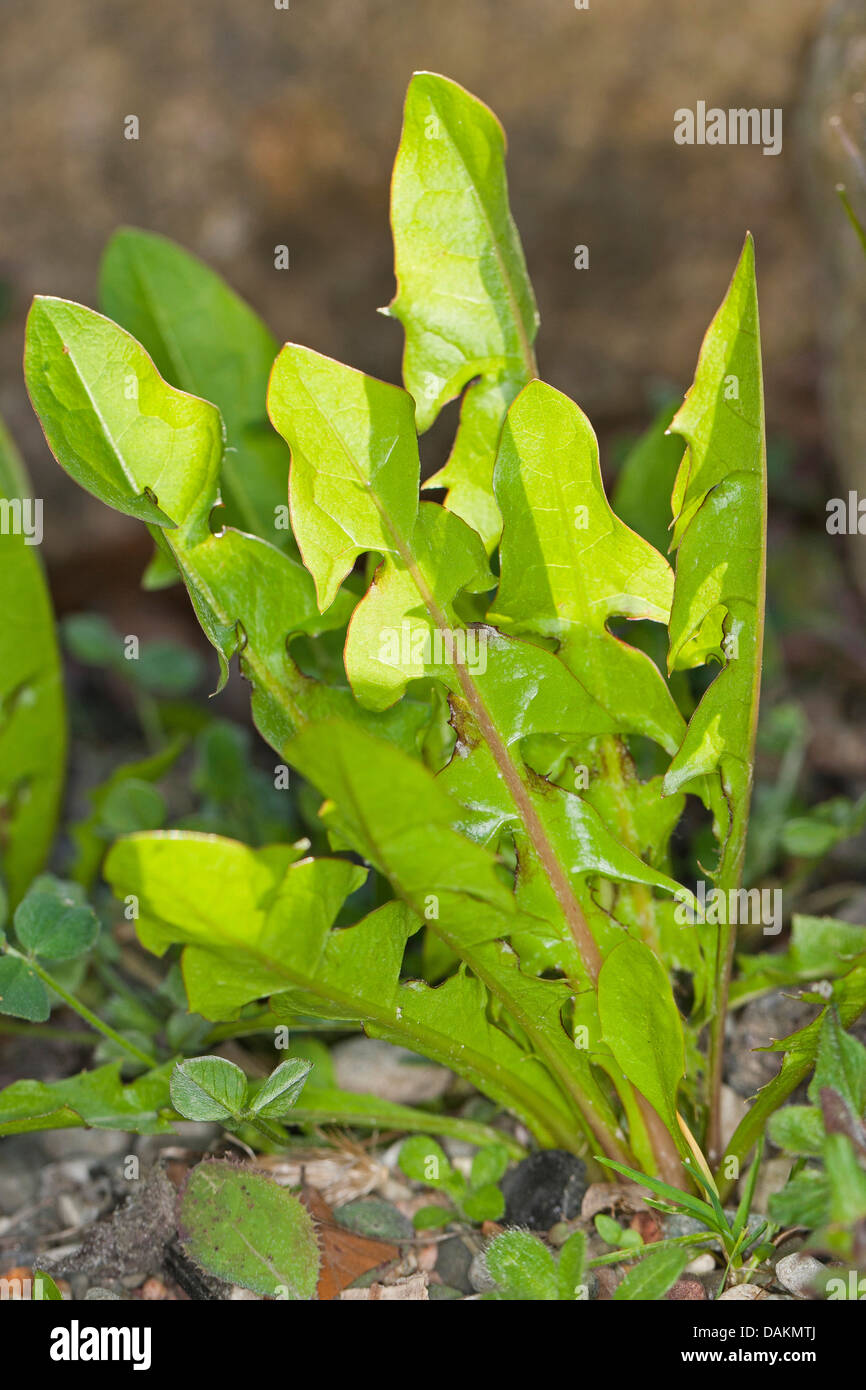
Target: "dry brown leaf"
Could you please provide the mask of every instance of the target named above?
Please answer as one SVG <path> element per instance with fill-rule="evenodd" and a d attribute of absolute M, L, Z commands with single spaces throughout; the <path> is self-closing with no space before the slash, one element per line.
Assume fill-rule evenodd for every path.
<path fill-rule="evenodd" d="M 390 1243 L 360 1236 L 340 1226 L 334 1221 L 332 1210 L 319 1192 L 307 1185 L 300 1193 L 300 1198 L 315 1219 L 322 1263 L 317 1290 L 318 1301 L 330 1301 L 338 1298 L 347 1287 L 362 1275 L 389 1263 L 400 1256 L 400 1248 Z"/>
<path fill-rule="evenodd" d="M 604 1183 L 600 1182 L 591 1184 L 585 1194 L 581 1209 L 581 1220 L 590 1221 L 600 1212 L 619 1212 L 623 1214 L 634 1214 L 648 1209 L 639 1189 L 631 1183 Z"/>
<path fill-rule="evenodd" d="M 295 1187 L 304 1185 L 320 1190 L 329 1206 L 338 1206 L 379 1189 L 388 1180 L 389 1174 L 386 1167 L 362 1148 L 342 1139 L 335 1148 L 318 1147 L 295 1153 L 289 1158 L 283 1155 L 257 1155 L 256 1165 L 265 1170 L 280 1186 Z"/>
<path fill-rule="evenodd" d="M 353 1289 L 345 1289 L 339 1296 L 340 1301 L 429 1301 L 427 1276 L 423 1273 L 417 1273 L 392 1284 L 373 1284 L 367 1288 Z"/>

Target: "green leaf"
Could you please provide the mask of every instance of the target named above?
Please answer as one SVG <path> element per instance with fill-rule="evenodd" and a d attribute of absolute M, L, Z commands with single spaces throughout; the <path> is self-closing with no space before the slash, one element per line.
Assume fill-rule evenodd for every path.
<path fill-rule="evenodd" d="M 57 1285 L 51 1277 L 42 1270 L 34 1268 L 33 1273 L 33 1301 L 63 1301 L 63 1297 Z"/>
<path fill-rule="evenodd" d="M 281 1063 L 262 1084 L 253 1096 L 250 1107 L 251 1113 L 266 1118 L 280 1118 L 288 1114 L 296 1104 L 306 1081 L 312 1069 L 312 1063 L 302 1058 L 291 1058 Z"/>
<path fill-rule="evenodd" d="M 553 639 L 565 664 L 610 715 L 616 732 L 644 734 L 674 754 L 682 740 L 685 727 L 662 676 L 648 656 L 613 637 L 607 623 L 618 617 L 667 623 L 673 592 L 673 575 L 665 558 L 614 515 L 604 493 L 595 434 L 583 413 L 566 396 L 537 380 L 524 388 L 508 412 L 495 469 L 495 491 L 504 522 L 500 554 L 501 579 L 492 617 L 509 631 Z"/>
<path fill-rule="evenodd" d="M 498 997 L 528 1036 L 531 1048 L 577 1103 L 599 1122 L 609 1111 L 585 1055 L 571 1044 L 560 1017 L 571 992 L 562 982 L 532 980 L 521 972 L 515 956 L 497 940 L 520 923 L 512 896 L 496 876 L 492 856 L 453 829 L 458 810 L 435 778 L 404 754 L 352 728 L 334 723 L 299 735 L 286 751 L 292 762 L 329 798 L 328 820 L 351 845 L 382 872 L 419 919 L 434 909 L 439 915 L 427 918 L 449 947 L 467 963 L 482 986 L 475 1006 L 465 1002 L 468 1020 L 488 989 Z M 443 1007 L 464 992 L 477 988 L 458 975 L 434 993 Z M 471 1054 L 460 1049 L 449 1064 L 462 1073 Z M 501 1056 L 502 1037 L 493 1029 L 487 1036 Z M 516 1101 L 516 1074 L 508 1077 L 511 1107 Z M 490 1091 L 490 1078 L 475 1082 L 498 1100 L 503 1093 Z M 539 1098 L 554 1099 L 549 1083 L 539 1087 Z M 522 1080 L 528 1078 L 528 1067 L 521 1066 Z M 395 1029 L 386 1034 L 396 1040 Z"/>
<path fill-rule="evenodd" d="M 412 747 L 427 716 L 423 707 L 411 706 L 388 718 L 363 714 L 345 689 L 328 689 L 301 673 L 288 654 L 287 643 L 295 634 L 324 632 L 344 625 L 350 605 L 340 600 L 325 616 L 320 615 L 311 578 L 304 567 L 266 541 L 228 528 L 213 535 L 208 519 L 219 502 L 219 477 L 223 448 L 222 422 L 215 407 L 166 385 L 142 347 L 113 322 L 81 306 L 48 298 L 35 300 L 28 319 L 25 372 L 32 402 L 57 460 L 78 483 L 110 506 L 159 528 L 160 544 L 167 546 L 185 582 L 200 623 L 219 656 L 222 684 L 227 677 L 230 658 L 238 652 L 241 671 L 252 683 L 253 716 L 262 734 L 277 750 L 309 718 L 342 712 Z"/>
<path fill-rule="evenodd" d="M 479 538 L 458 517 L 425 503 L 415 517 L 415 440 L 405 396 L 326 359 L 286 347 L 272 379 L 271 411 L 293 448 L 293 472 L 301 455 L 310 486 L 296 507 L 298 539 L 322 590 L 338 580 L 328 556 L 310 556 L 303 528 L 308 524 L 324 537 L 330 534 L 320 515 L 327 504 L 330 520 L 352 539 L 348 564 L 361 548 L 375 546 L 385 557 L 364 599 L 357 605 L 346 639 L 346 671 L 360 703 L 381 712 L 395 703 L 412 680 L 438 678 L 448 689 L 452 725 L 459 730 L 461 750 L 442 775 L 449 790 L 467 809 L 466 830 L 488 842 L 507 829 L 515 831 L 518 855 L 536 865 L 550 887 L 545 912 L 568 960 L 567 974 L 581 983 L 597 974 L 600 953 L 585 918 L 588 909 L 561 863 L 571 856 L 601 871 L 674 890 L 676 886 L 621 847 L 579 799 L 540 785 L 523 763 L 518 742 L 538 733 L 586 735 L 615 732 L 616 722 L 556 657 L 536 645 L 504 637 L 491 627 L 469 629 L 456 606 L 463 593 L 481 593 L 493 583 Z M 336 411 L 342 398 L 346 420 L 336 446 L 328 410 Z M 403 455 L 403 444 L 413 460 L 411 478 L 404 466 L 384 466 Z M 550 820 L 555 818 L 562 844 L 554 844 Z M 368 497 L 347 485 L 352 476 Z"/>
<path fill-rule="evenodd" d="M 158 790 L 150 783 L 138 778 L 128 777 L 111 785 L 101 800 L 100 819 L 100 830 L 109 838 L 138 831 L 159 828 L 164 822 L 167 812 L 165 800 Z"/>
<path fill-rule="evenodd" d="M 402 135 L 393 173 L 391 211 L 398 291 L 388 311 L 404 325 L 406 336 L 403 369 L 405 386 L 416 402 L 419 431 L 428 429 L 444 405 L 478 377 L 464 398 L 460 427 L 448 466 L 427 485 L 449 487 L 448 506 L 478 531 L 489 550 L 498 535 L 500 525 L 492 490 L 493 463 L 504 413 L 519 388 L 537 374 L 532 347 L 539 321 L 519 239 L 509 210 L 504 161 L 506 140 L 497 119 L 487 107 L 455 83 L 429 72 L 414 75 L 407 94 Z"/>
<path fill-rule="evenodd" d="M 764 1153 L 764 1137 L 762 1136 L 748 1172 L 741 1185 L 741 1195 L 731 1229 L 732 1237 L 736 1242 L 747 1226 L 751 1212 Z M 705 1188 L 714 1200 L 714 1205 L 719 1200 L 711 1185 L 704 1180 Z M 723 1211 L 719 1223 L 721 1227 L 726 1218 Z"/>
<path fill-rule="evenodd" d="M 500 1103 L 517 1112 L 549 1140 L 569 1121 L 559 1090 L 533 1055 L 487 1018 L 488 994 L 483 982 L 458 973 L 437 989 L 399 979 L 406 941 L 420 923 L 402 904 L 388 903 L 348 929 L 329 930 L 346 893 L 361 881 L 362 871 L 343 861 L 324 860 L 291 865 L 291 847 L 256 851 L 220 837 L 173 833 L 134 836 L 115 845 L 104 870 L 118 897 L 136 894 L 141 908 L 136 930 L 146 947 L 160 953 L 175 941 L 184 945 L 183 968 L 190 1009 L 207 1017 L 232 1017 L 243 1004 L 270 992 L 273 1007 L 331 1018 L 363 1020 L 369 1033 L 403 1044 L 461 1072 Z M 484 851 L 469 844 L 465 881 L 483 892 Z M 311 742 L 318 754 L 336 747 L 334 738 Z M 467 920 L 477 916 L 477 897 L 464 910 Z M 394 828 L 407 829 L 406 816 L 397 814 Z M 536 988 L 547 1000 L 551 990 L 539 981 Z M 459 877 L 461 867 L 448 859 L 448 870 Z M 499 893 L 491 869 L 488 893 Z M 432 782 L 421 766 L 406 763 Z M 376 828 L 376 811 L 372 804 L 368 809 Z M 553 987 L 560 1008 L 565 997 Z M 382 787 L 387 790 L 387 764 Z"/>
<path fill-rule="evenodd" d="M 464 1215 L 470 1220 L 479 1223 L 486 1221 L 501 1221 L 505 1211 L 505 1199 L 498 1186 L 494 1182 L 475 1188 L 460 1199 Z"/>
<path fill-rule="evenodd" d="M 93 613 L 83 612 L 69 615 L 62 620 L 60 627 L 64 646 L 71 656 L 84 665 L 99 667 L 118 667 L 123 655 L 122 637 L 103 616 Z"/>
<path fill-rule="evenodd" d="M 829 1213 L 830 1187 L 826 1174 L 813 1169 L 806 1169 L 789 1181 L 781 1191 L 770 1195 L 768 1202 L 768 1209 L 771 1219 L 780 1226 L 803 1226 L 809 1229 L 817 1229 L 827 1221 Z"/>
<path fill-rule="evenodd" d="M 866 1171 L 858 1160 L 854 1146 L 848 1136 L 840 1133 L 828 1134 L 824 1150 L 824 1159 L 829 1186 L 830 1202 L 829 1219 L 852 1229 L 866 1217 Z"/>
<path fill-rule="evenodd" d="M 267 398 L 271 419 L 292 450 L 289 495 L 295 533 L 302 556 L 315 581 L 321 611 L 327 610 L 358 556 L 366 551 L 396 553 L 412 530 L 418 510 L 419 461 L 412 402 L 405 392 L 301 346 L 287 343 L 274 364 Z M 327 469 L 319 466 L 327 458 Z"/>
<path fill-rule="evenodd" d="M 440 1145 L 428 1135 L 417 1134 L 412 1136 L 402 1144 L 399 1156 L 399 1165 L 403 1173 L 412 1180 L 422 1182 L 434 1188 L 444 1186 L 454 1172 L 446 1155 Z"/>
<path fill-rule="evenodd" d="M 142 646 L 137 660 L 132 660 L 124 662 L 124 673 L 133 685 L 157 696 L 176 699 L 191 694 L 202 678 L 203 665 L 198 652 L 184 648 L 172 642 L 153 642 Z"/>
<path fill-rule="evenodd" d="M 752 1106 L 729 1141 L 717 1177 L 721 1189 L 727 1185 L 724 1175 L 727 1160 L 733 1157 L 742 1162 L 763 1131 L 768 1119 L 809 1074 L 815 1064 L 828 1008 L 836 1007 L 842 1028 L 849 1028 L 866 1009 L 866 965 L 860 957 L 841 979 L 834 982 L 831 1004 L 812 1022 L 788 1037 L 773 1043 L 770 1050 L 785 1052 L 780 1070 L 770 1083 L 761 1089 Z"/>
<path fill-rule="evenodd" d="M 32 1022 L 44 1022 L 50 1017 L 50 1005 L 48 993 L 43 983 L 28 964 L 21 958 L 5 955 L 0 957 L 0 1013 Z"/>
<path fill-rule="evenodd" d="M 788 949 L 782 952 L 738 956 L 739 978 L 732 984 L 731 999 L 733 1003 L 743 1002 L 767 990 L 806 981 L 837 977 L 845 972 L 853 958 L 866 952 L 866 927 L 826 917 L 821 918 L 794 914 Z"/>
<path fill-rule="evenodd" d="M 502 1140 L 492 1147 L 503 1147 L 511 1158 L 525 1158 L 526 1151 L 518 1142 L 507 1135 L 480 1123 L 460 1117 L 437 1113 L 382 1100 L 373 1095 L 343 1091 L 336 1088 L 306 1085 L 293 1110 L 293 1117 L 300 1123 L 307 1123 L 411 1132 L 416 1131 L 427 1132 L 477 1145 L 489 1145 L 494 1136 Z"/>
<path fill-rule="evenodd" d="M 59 463 L 86 489 L 116 509 L 157 526 L 172 528 L 194 511 L 201 527 L 207 522 L 204 507 L 222 455 L 222 425 L 216 408 L 165 385 L 142 347 L 110 321 L 78 305 L 51 298 L 35 298 L 28 319 L 25 355 L 25 374 L 31 400 Z M 169 472 L 164 465 L 176 449 L 184 452 L 186 468 Z"/>
<path fill-rule="evenodd" d="M 618 1301 L 660 1301 L 674 1283 L 679 1279 L 690 1258 L 688 1251 L 674 1247 L 651 1253 L 628 1271 L 614 1293 L 614 1299 Z"/>
<path fill-rule="evenodd" d="M 689 1214 L 712 1229 L 715 1224 L 715 1213 L 711 1204 L 653 1177 L 597 1155 L 597 1161 L 619 1173 L 651 1192 L 666 1205 Z M 648 1205 L 659 1206 L 661 1202 L 648 1199 Z"/>
<path fill-rule="evenodd" d="M 567 1239 L 560 1250 L 557 1268 L 557 1278 L 559 1289 L 559 1299 L 564 1302 L 588 1297 L 586 1287 L 583 1283 L 587 1248 L 587 1237 L 584 1231 L 576 1230 Z"/>
<path fill-rule="evenodd" d="M 790 1105 L 783 1108 L 769 1118 L 768 1133 L 773 1144 L 791 1153 L 809 1156 L 821 1155 L 825 1138 L 825 1129 L 820 1109 L 816 1106 Z"/>
<path fill-rule="evenodd" d="M 131 228 L 122 228 L 108 242 L 101 267 L 100 298 L 103 311 L 136 338 L 149 353 L 163 378 L 177 388 L 216 404 L 225 424 L 226 448 L 221 467 L 221 489 L 224 499 L 223 522 L 278 544 L 291 533 L 275 531 L 275 507 L 284 504 L 288 459 L 285 447 L 270 428 L 265 408 L 268 377 L 279 345 L 262 321 L 209 267 L 165 237 Z"/>
<path fill-rule="evenodd" d="M 781 834 L 781 847 L 789 854 L 816 859 L 821 858 L 837 845 L 860 833 L 866 823 L 866 797 L 861 797 L 856 803 L 843 796 L 823 803 L 812 809 L 807 816 L 792 818 L 786 821 Z"/>
<path fill-rule="evenodd" d="M 130 784 L 138 785 L 158 781 L 174 764 L 186 746 L 186 739 L 179 735 L 157 753 L 149 757 L 116 767 L 105 781 L 88 792 L 91 809 L 88 815 L 70 826 L 70 834 L 77 851 L 69 872 L 74 881 L 89 888 L 93 885 L 106 849 L 106 828 L 105 809 L 119 793 L 128 806 L 128 798 L 122 789 Z M 142 805 L 140 794 L 134 798 L 133 811 L 136 803 L 140 814 Z"/>
<path fill-rule="evenodd" d="M 290 965 L 293 932 L 300 961 L 312 969 L 327 934 L 347 895 L 364 882 L 365 872 L 347 861 L 323 859 L 294 862 L 300 852 L 292 846 L 274 846 L 255 851 L 235 841 L 194 833 L 158 832 L 131 836 L 115 844 L 106 861 L 104 874 L 120 897 L 133 893 L 139 898 L 138 935 L 147 948 L 161 954 L 172 943 L 186 943 L 182 968 L 191 1010 L 209 1018 L 231 1017 L 247 1002 L 295 983 Z"/>
<path fill-rule="evenodd" d="M 599 1236 L 609 1245 L 615 1248 L 619 1248 L 623 1233 L 622 1228 L 618 1222 L 604 1213 L 598 1213 L 593 1220 Z"/>
<path fill-rule="evenodd" d="M 170 1092 L 172 1105 L 182 1115 L 189 1120 L 219 1122 L 238 1119 L 243 1109 L 247 1086 L 246 1076 L 241 1068 L 226 1059 L 215 1055 L 184 1059 L 176 1065 L 172 1074 Z"/>
<path fill-rule="evenodd" d="M 866 1111 L 866 1047 L 853 1036 L 845 1032 L 835 1008 L 829 1007 L 825 1013 L 818 1046 L 815 1070 L 808 1092 L 809 1098 L 813 1103 L 819 1102 L 823 1088 L 831 1088 L 839 1094 L 849 1107 L 853 1115 L 860 1119 Z"/>
<path fill-rule="evenodd" d="M 492 1240 L 486 1249 L 484 1257 L 488 1272 L 505 1299 L 517 1301 L 557 1301 L 559 1296 L 559 1284 L 553 1256 L 538 1238 L 522 1231 L 507 1231 Z"/>
<path fill-rule="evenodd" d="M 505 1173 L 508 1165 L 508 1151 L 502 1143 L 483 1147 L 476 1154 L 473 1159 L 470 1176 L 470 1184 L 474 1188 L 498 1183 Z"/>
<path fill-rule="evenodd" d="M 314 1298 L 320 1260 L 313 1220 L 298 1200 L 265 1176 L 226 1162 L 206 1160 L 192 1170 L 182 1193 L 180 1205 L 181 1242 L 187 1254 L 209 1273 L 263 1295 L 296 1301 Z"/>
<path fill-rule="evenodd" d="M 685 737 L 665 776 L 664 791 L 701 790 L 701 779 L 709 778 L 709 794 L 719 820 L 721 886 L 737 884 L 744 854 L 756 727 L 763 637 L 766 516 L 766 455 L 759 326 L 753 241 L 748 237 L 728 292 L 705 337 L 692 387 L 670 426 L 687 444 L 672 498 L 677 566 L 670 626 L 669 670 L 688 668 L 714 657 L 723 663 L 692 717 Z M 730 517 L 736 516 L 736 545 L 731 544 Z"/>
<path fill-rule="evenodd" d="M 657 1111 L 674 1137 L 679 1138 L 676 1110 L 677 1089 L 685 1070 L 684 1041 L 681 1021 L 666 972 L 650 949 L 642 943 L 628 939 L 614 948 L 604 963 L 599 979 L 599 1010 L 604 1037 L 622 1071 Z"/>
<path fill-rule="evenodd" d="M 121 1082 L 119 1061 L 60 1081 L 48 1083 L 28 1080 L 15 1082 L 0 1093 L 0 1136 L 49 1129 L 84 1127 L 124 1130 L 135 1133 L 162 1133 L 171 1131 L 171 1121 L 161 1113 L 167 1111 L 170 1103 L 169 1080 L 172 1067 L 170 1063 L 138 1078 L 127 1086 Z"/>
<path fill-rule="evenodd" d="M 99 921 L 92 909 L 80 903 L 76 894 L 69 892 L 47 892 L 34 889 L 22 900 L 14 916 L 15 931 L 19 942 L 31 955 L 58 961 L 71 960 L 83 954 L 91 948 L 99 934 Z"/>
<path fill-rule="evenodd" d="M 420 1231 L 436 1229 L 446 1226 L 454 1219 L 456 1214 L 453 1208 L 449 1206 L 430 1205 L 418 1209 L 413 1215 L 413 1225 L 416 1230 Z"/>
<path fill-rule="evenodd" d="M 859 1157 L 866 1160 L 866 1123 L 854 1113 L 839 1093 L 830 1087 L 823 1087 L 820 1093 L 821 1112 L 825 1130 L 827 1134 L 841 1133 L 847 1136 L 852 1142 Z"/>
<path fill-rule="evenodd" d="M 0 511 L 5 519 L 0 529 L 0 609 L 4 617 L 0 633 L 0 867 L 13 907 L 21 898 L 34 874 L 42 867 L 53 838 L 65 774 L 66 730 L 61 667 L 50 596 L 34 542 L 41 539 L 38 506 L 30 497 L 30 487 L 15 446 L 0 419 Z"/>

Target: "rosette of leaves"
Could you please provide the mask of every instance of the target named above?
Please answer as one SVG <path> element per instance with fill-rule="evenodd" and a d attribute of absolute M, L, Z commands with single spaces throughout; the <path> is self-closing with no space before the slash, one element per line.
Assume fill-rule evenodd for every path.
<path fill-rule="evenodd" d="M 723 892 L 738 886 L 745 850 L 761 660 L 766 519 L 764 421 L 754 248 L 749 237 L 699 355 L 694 383 L 669 427 L 685 448 L 671 499 L 674 564 L 615 515 L 604 493 L 594 430 L 577 404 L 538 378 L 533 349 L 538 314 L 508 202 L 502 130 L 489 109 L 450 80 L 420 73 L 410 83 L 391 195 L 398 292 L 388 311 L 405 329 L 404 386 L 390 385 L 293 342 L 282 347 L 270 372 L 264 428 L 263 328 L 207 270 L 164 240 L 126 231 L 105 260 L 104 316 L 74 303 L 39 297 L 29 315 L 25 367 L 30 395 L 56 459 L 83 488 L 151 529 L 163 574 L 181 577 L 226 680 L 233 655 L 251 684 L 253 717 L 263 738 L 316 789 L 333 854 L 307 859 L 285 844 L 256 849 L 196 832 L 133 834 L 111 850 L 105 872 L 118 895 L 139 901 L 138 936 L 156 954 L 180 945 L 189 1007 L 209 1020 L 231 1020 L 252 1001 L 267 997 L 274 1013 L 346 1020 L 449 1066 L 519 1118 L 541 1144 L 604 1155 L 681 1186 L 684 1159 L 702 1142 L 718 1161 L 721 1054 L 735 939 L 729 925 L 680 926 L 675 908 L 690 895 L 671 875 L 670 840 L 690 794 L 710 808 L 719 855 L 710 871 Z M 462 406 L 442 504 L 421 498 L 418 436 L 455 397 Z M 728 1147 L 740 1158 L 817 1044 L 810 1036 Z M 437 984 L 404 976 L 406 942 L 421 928 L 437 942 Z M 667 671 L 612 629 L 632 620 L 657 625 L 668 641 Z M 835 1000 L 842 1014 L 864 1007 L 864 967 L 841 961 Z M 667 679 L 703 666 L 705 691 L 686 724 Z M 391 898 L 360 914 L 353 903 L 372 870 Z M 639 739 L 654 744 L 665 772 L 642 780 L 634 757 Z M 690 976 L 693 1006 L 683 1017 L 672 992 L 672 972 Z M 697 1043 L 706 1024 L 712 1041 L 704 1064 Z M 242 355 L 251 375 L 225 368 Z M 241 496 L 248 474 L 256 504 Z"/>

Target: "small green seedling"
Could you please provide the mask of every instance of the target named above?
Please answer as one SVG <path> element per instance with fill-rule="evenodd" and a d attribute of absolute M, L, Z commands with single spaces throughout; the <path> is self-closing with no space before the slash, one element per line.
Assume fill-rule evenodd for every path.
<path fill-rule="evenodd" d="M 514 1230 L 495 1237 L 488 1246 L 484 1257 L 488 1273 L 496 1285 L 496 1290 L 484 1296 L 491 1300 L 538 1301 L 582 1301 L 589 1297 L 588 1284 L 584 1282 L 586 1250 L 586 1235 L 580 1231 L 572 1233 L 562 1246 L 557 1256 L 538 1238 L 528 1233 Z"/>
<path fill-rule="evenodd" d="M 400 1150 L 399 1165 L 404 1174 L 415 1181 L 423 1182 L 449 1197 L 451 1206 L 429 1205 L 418 1210 L 413 1218 L 416 1229 L 424 1230 L 446 1225 L 455 1219 L 478 1223 L 488 1220 L 497 1221 L 504 1215 L 505 1201 L 498 1185 L 508 1166 L 509 1152 L 503 1145 L 492 1145 L 479 1149 L 473 1159 L 468 1179 L 452 1165 L 440 1145 L 427 1135 L 413 1135 L 404 1142 Z"/>
<path fill-rule="evenodd" d="M 178 1113 L 191 1120 L 218 1122 L 230 1131 L 249 1125 L 271 1140 L 282 1142 L 285 1136 L 271 1122 L 285 1118 L 296 1104 L 313 1064 L 303 1059 L 290 1058 L 283 1062 L 261 1083 L 250 1083 L 240 1067 L 220 1056 L 203 1056 L 176 1063 L 170 1085 L 171 1102 Z"/>
<path fill-rule="evenodd" d="M 639 1232 L 630 1228 L 624 1228 L 614 1219 L 603 1213 L 598 1213 L 594 1219 L 594 1224 L 599 1235 L 607 1244 L 616 1249 L 637 1250 L 644 1244 Z"/>

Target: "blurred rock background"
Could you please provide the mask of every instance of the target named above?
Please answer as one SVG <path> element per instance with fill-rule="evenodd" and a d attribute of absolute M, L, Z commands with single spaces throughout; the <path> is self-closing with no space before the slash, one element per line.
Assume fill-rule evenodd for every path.
<path fill-rule="evenodd" d="M 4 2 L 0 57 L 4 134 L 0 146 L 0 271 L 6 304 L 0 331 L 0 404 L 46 502 L 46 554 L 62 608 L 81 607 L 110 585 L 134 584 L 150 547 L 142 529 L 88 499 L 52 464 L 28 404 L 19 371 L 24 320 L 31 295 L 43 291 L 95 304 L 99 252 L 117 224 L 130 223 L 167 233 L 214 265 L 266 317 L 279 337 L 297 339 L 385 377 L 399 378 L 400 328 L 373 312 L 393 294 L 387 190 L 406 84 L 413 69 L 438 69 L 464 84 L 494 107 L 508 131 L 510 189 L 543 319 L 538 355 L 544 376 L 579 400 L 603 434 L 646 423 L 657 385 L 688 386 L 704 329 L 724 292 L 747 227 L 757 236 L 769 422 L 808 458 L 830 454 L 818 396 L 820 361 L 854 355 L 851 318 L 822 331 L 824 307 L 844 305 L 847 279 L 866 273 L 832 188 L 851 163 L 827 122 L 842 100 L 852 141 L 863 147 L 866 18 L 862 0 L 590 0 L 586 11 L 565 0 L 295 0 L 284 10 L 269 0 L 31 1 L 26 7 Z M 673 140 L 673 110 L 697 103 L 784 108 L 784 151 L 770 158 L 757 147 L 680 147 Z M 836 436 L 853 456 L 844 467 L 864 470 L 864 436 L 841 424 Z M 274 246 L 290 248 L 290 271 L 274 270 Z M 589 246 L 590 269 L 574 269 L 574 246 Z M 426 445 L 431 459 L 447 447 L 445 427 Z M 139 117 L 140 140 L 124 139 L 124 117 Z"/>

